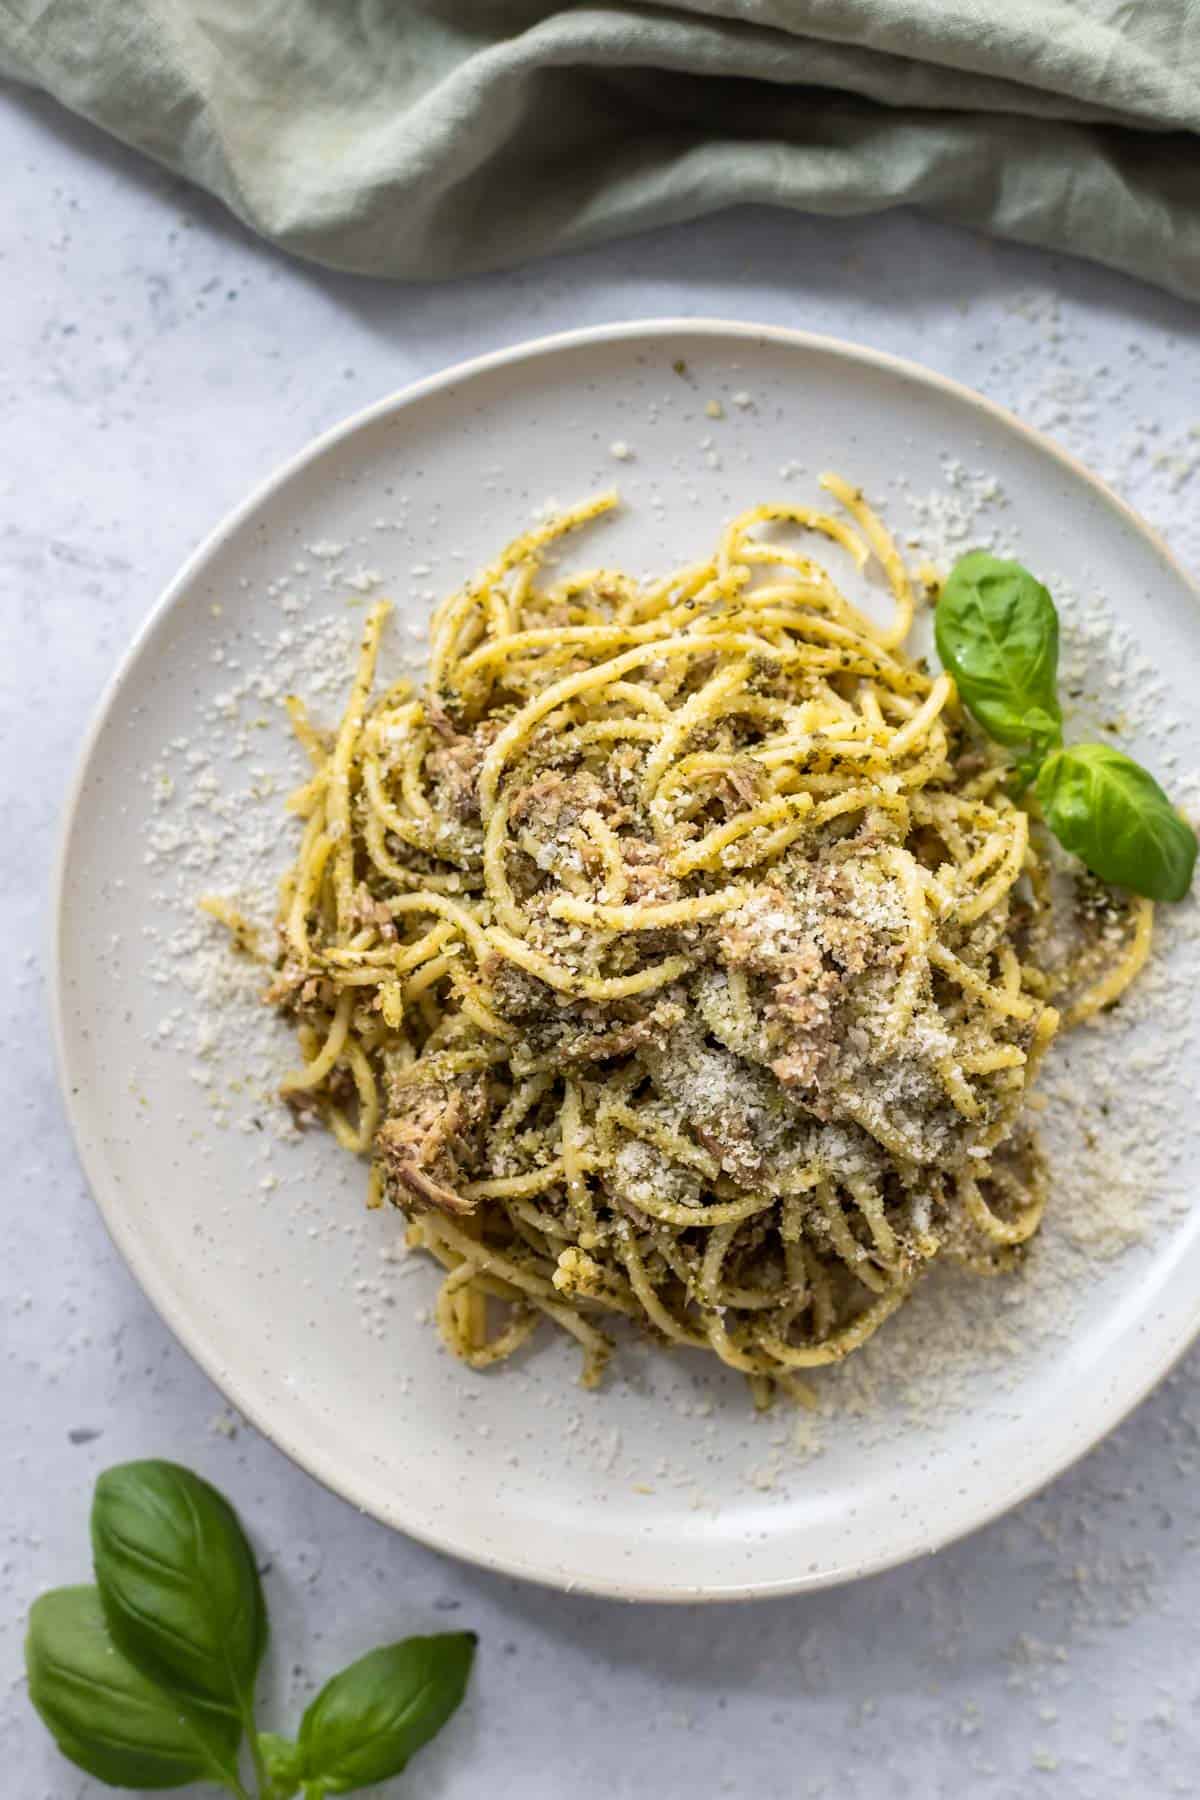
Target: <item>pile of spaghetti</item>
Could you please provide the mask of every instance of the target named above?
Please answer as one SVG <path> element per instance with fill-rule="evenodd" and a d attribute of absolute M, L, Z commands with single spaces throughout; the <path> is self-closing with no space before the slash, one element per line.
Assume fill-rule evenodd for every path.
<path fill-rule="evenodd" d="M 412 1239 L 446 1268 L 436 1314 L 447 1345 L 477 1369 L 510 1355 L 547 1319 L 581 1342 L 589 1385 L 605 1364 L 612 1317 L 627 1315 L 665 1344 L 699 1346 L 749 1376 L 758 1400 L 864 1344 L 940 1256 L 984 1273 L 1013 1263 L 1043 1213 L 1044 1170 L 1020 1111 L 1028 1082 L 1059 1021 L 1044 960 L 1051 877 L 1026 813 L 1006 796 L 1003 769 L 963 720 L 949 676 L 931 676 L 901 649 L 914 617 L 911 581 L 889 536 L 857 490 L 826 476 L 841 513 L 765 504 L 732 521 L 712 556 L 647 585 L 605 568 L 556 577 L 548 550 L 616 503 L 606 495 L 529 531 L 434 614 L 429 682 L 372 693 L 386 604 L 370 610 L 346 716 L 328 735 L 288 701 L 313 773 L 289 804 L 306 822 L 297 860 L 285 879 L 272 1001 L 297 1023 L 305 1065 L 284 1083 L 293 1107 L 316 1112 L 348 1149 L 371 1157 L 370 1199 L 405 1209 Z M 1115 936 L 1125 947 L 1079 1010 L 1112 1000 L 1143 954 L 1149 922 L 1097 890 L 1089 902 L 1101 961 Z M 810 551 L 815 538 L 882 570 L 893 594 L 891 623 L 879 630 L 851 605 Z"/>

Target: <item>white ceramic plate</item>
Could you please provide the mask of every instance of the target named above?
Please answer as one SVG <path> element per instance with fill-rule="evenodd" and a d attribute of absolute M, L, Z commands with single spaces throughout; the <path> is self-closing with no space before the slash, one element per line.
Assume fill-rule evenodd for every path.
<path fill-rule="evenodd" d="M 236 889 L 252 847 L 257 876 L 282 865 L 291 841 L 277 793 L 299 770 L 278 697 L 295 680 L 327 718 L 340 709 L 349 661 L 321 659 L 320 646 L 362 616 L 349 605 L 377 571 L 397 605 L 389 658 L 413 647 L 430 602 L 524 525 L 537 507 L 619 482 L 627 507 L 580 555 L 650 571 L 692 557 L 734 509 L 774 494 L 811 495 L 820 469 L 834 466 L 863 484 L 905 536 L 914 524 L 951 554 L 989 533 L 1087 600 L 1077 630 L 1101 654 L 1132 628 L 1148 664 L 1125 670 L 1118 711 L 1137 689 L 1161 721 L 1174 706 L 1179 769 L 1200 764 L 1190 689 L 1200 662 L 1197 597 L 1160 543 L 1103 486 L 1009 416 L 950 382 L 876 353 L 780 330 L 686 320 L 587 330 L 469 362 L 360 414 L 298 456 L 216 531 L 173 583 L 125 660 L 89 738 L 66 823 L 58 889 L 56 1023 L 63 1085 L 83 1162 L 113 1237 L 163 1318 L 239 1409 L 317 1478 L 374 1515 L 445 1550 L 522 1576 L 627 1597 L 699 1599 L 784 1592 L 853 1577 L 939 1546 L 1008 1508 L 1092 1445 L 1160 1378 L 1200 1323 L 1200 1242 L 1168 1155 L 1157 1146 L 1139 1195 L 1126 1164 L 1064 1144 L 1078 1178 L 1054 1197 L 1039 1252 L 1015 1283 L 934 1278 L 872 1348 L 824 1383 L 821 1416 L 752 1418 L 739 1377 L 634 1346 L 598 1395 L 579 1391 L 572 1347 L 540 1341 L 514 1367 L 479 1377 L 445 1356 L 426 1317 L 435 1276 L 401 1259 L 402 1221 L 362 1210 L 363 1174 L 321 1133 L 281 1144 L 271 1087 L 292 1056 L 289 1036 L 244 998 L 222 1003 L 223 952 L 192 904 L 200 891 Z M 1199 1158 L 1192 1064 L 1157 1065 L 1174 1014 L 1164 1001 L 1067 1056 L 1069 1113 L 1153 1079 L 1158 1117 L 1187 1167 Z M 1158 979 L 1184 980 L 1195 940 L 1177 932 Z M 1124 739 L 1161 765 L 1162 740 Z M 1100 593 L 1113 616 L 1087 610 Z"/>

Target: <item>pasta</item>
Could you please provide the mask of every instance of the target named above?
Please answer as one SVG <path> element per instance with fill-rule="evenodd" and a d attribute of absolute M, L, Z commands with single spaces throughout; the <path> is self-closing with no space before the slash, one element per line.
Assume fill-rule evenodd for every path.
<path fill-rule="evenodd" d="M 436 1321 L 449 1348 L 477 1369 L 510 1357 L 545 1320 L 577 1339 L 591 1385 L 611 1352 L 608 1322 L 623 1314 L 666 1344 L 701 1348 L 747 1375 L 759 1403 L 863 1345 L 940 1257 L 985 1274 L 1011 1266 L 1038 1227 L 1046 1200 L 1046 1172 L 1021 1104 L 1064 1012 L 1072 1024 L 1113 1003 L 1146 956 L 1153 909 L 1093 890 L 1094 932 L 1068 968 L 1046 952 L 1056 927 L 1055 882 L 1041 834 L 1005 791 L 1002 768 L 962 718 L 952 682 L 904 653 L 916 599 L 899 551 L 858 490 L 830 475 L 822 483 L 842 511 L 763 504 L 730 522 L 711 556 L 648 584 L 604 567 L 552 580 L 547 553 L 616 503 L 605 494 L 527 532 L 434 614 L 428 684 L 374 688 L 386 603 L 369 611 L 348 706 L 333 734 L 287 703 L 312 772 L 289 804 L 303 824 L 299 855 L 284 879 L 271 1001 L 297 1022 L 303 1061 L 283 1086 L 294 1108 L 315 1110 L 347 1149 L 371 1158 L 370 1198 L 408 1213 L 411 1239 L 445 1268 Z M 874 557 L 892 592 L 892 618 L 879 629 L 851 604 L 810 548 L 816 539 L 861 567 Z M 241 915 L 209 903 L 236 930 Z"/>

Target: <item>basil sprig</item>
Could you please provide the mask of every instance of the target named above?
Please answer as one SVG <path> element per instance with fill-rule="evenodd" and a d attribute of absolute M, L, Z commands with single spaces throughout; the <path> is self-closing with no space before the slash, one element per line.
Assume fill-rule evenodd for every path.
<path fill-rule="evenodd" d="M 1059 637 L 1058 614 L 1048 590 L 1019 564 L 976 550 L 958 560 L 942 590 L 935 616 L 935 641 L 944 666 L 953 676 L 962 702 L 990 737 L 1014 751 L 1019 792 L 1032 781 L 1045 822 L 1062 844 L 1102 879 L 1155 900 L 1180 901 L 1190 888 L 1197 856 L 1197 836 L 1150 774 L 1129 757 L 1105 743 L 1062 747 L 1061 710 L 1056 690 Z"/>
<path fill-rule="evenodd" d="M 98 1481 L 91 1515 L 96 1586 L 61 1589 L 42 1596 L 31 1610 L 25 1654 L 30 1698 L 65 1757 L 110 1786 L 162 1790 L 198 1781 L 217 1782 L 240 1800 L 252 1800 L 238 1756 L 245 1738 L 258 1800 L 322 1800 L 390 1779 L 440 1729 L 462 1701 L 477 1641 L 469 1632 L 412 1638 L 371 1652 L 328 1681 L 304 1714 L 297 1742 L 257 1730 L 253 1691 L 267 1636 L 266 1608 L 251 1547 L 231 1506 L 212 1486 L 179 1465 L 150 1460 L 112 1468 Z"/>

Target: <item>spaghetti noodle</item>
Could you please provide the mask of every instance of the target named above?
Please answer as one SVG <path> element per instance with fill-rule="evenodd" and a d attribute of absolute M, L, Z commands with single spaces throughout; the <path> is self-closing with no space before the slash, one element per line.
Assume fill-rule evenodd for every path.
<path fill-rule="evenodd" d="M 282 886 L 279 953 L 269 998 L 297 1022 L 303 1063 L 283 1084 L 292 1106 L 316 1110 L 345 1147 L 372 1159 L 370 1196 L 407 1212 L 411 1238 L 445 1267 L 436 1320 L 447 1345 L 477 1369 L 510 1356 L 545 1319 L 579 1340 L 590 1385 L 610 1353 L 605 1319 L 625 1314 L 665 1343 L 704 1348 L 749 1377 L 758 1401 L 864 1344 L 940 1256 L 985 1273 L 1010 1266 L 1040 1224 L 1047 1188 L 1041 1160 L 1020 1108 L 1060 1018 L 1052 1002 L 1064 980 L 1044 967 L 1054 885 L 1041 835 L 1004 791 L 1004 771 L 962 718 L 950 680 L 904 654 L 915 598 L 898 550 L 859 492 L 831 475 L 822 482 L 845 514 L 764 504 L 732 520 L 712 556 L 646 585 L 606 568 L 545 580 L 546 552 L 615 504 L 606 494 L 526 533 L 434 614 L 429 681 L 420 693 L 401 680 L 372 698 L 386 604 L 370 610 L 347 710 L 335 734 L 316 728 L 298 699 L 288 706 L 313 772 L 289 803 L 305 824 L 299 853 Z M 1097 931 L 1072 1021 L 1113 1002 L 1147 953 L 1151 908 L 1098 896 L 1124 945 Z M 804 546 L 815 538 L 883 571 L 894 599 L 890 624 L 874 627 Z"/>

